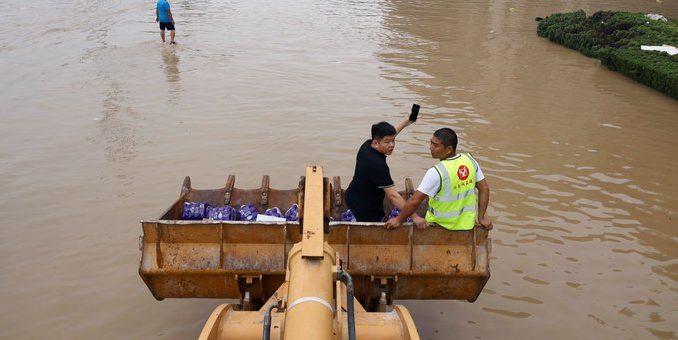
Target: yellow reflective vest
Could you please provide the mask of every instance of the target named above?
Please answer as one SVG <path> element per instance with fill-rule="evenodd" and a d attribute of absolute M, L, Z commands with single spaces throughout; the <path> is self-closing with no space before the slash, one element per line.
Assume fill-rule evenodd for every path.
<path fill-rule="evenodd" d="M 451 230 L 469 230 L 473 228 L 475 224 L 477 215 L 477 207 L 478 203 L 476 185 L 476 167 L 474 162 L 470 155 L 466 153 L 461 153 L 454 157 L 442 161 L 434 166 L 439 175 L 441 180 L 439 189 L 435 196 L 429 197 L 428 202 L 429 207 L 425 218 L 428 223 L 436 223 L 445 228 Z"/>

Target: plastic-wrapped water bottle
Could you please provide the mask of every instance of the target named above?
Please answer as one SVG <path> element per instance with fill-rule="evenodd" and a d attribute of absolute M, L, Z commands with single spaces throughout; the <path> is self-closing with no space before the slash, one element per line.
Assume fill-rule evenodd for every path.
<path fill-rule="evenodd" d="M 248 204 L 244 205 L 241 205 L 240 209 L 238 211 L 239 220 L 246 221 L 254 221 L 259 213 L 257 208 L 252 204 Z"/>
<path fill-rule="evenodd" d="M 206 217 L 207 209 L 210 206 L 203 202 L 184 202 L 183 207 L 181 218 L 183 220 L 201 220 Z"/>
<path fill-rule="evenodd" d="M 341 214 L 341 218 L 340 220 L 344 222 L 357 222 L 357 220 L 353 213 L 352 213 L 350 209 L 347 210 L 347 211 Z"/>
<path fill-rule="evenodd" d="M 298 221 L 299 219 L 299 208 L 297 204 L 295 203 L 286 211 L 284 217 L 285 217 L 287 221 Z"/>
<path fill-rule="evenodd" d="M 399 215 L 400 211 L 399 209 L 394 207 L 389 214 L 385 217 L 384 221 L 385 223 L 388 219 L 397 217 Z M 408 217 L 406 221 L 407 223 L 413 222 L 412 218 L 410 217 Z"/>
<path fill-rule="evenodd" d="M 268 208 L 264 213 L 265 215 L 277 217 L 284 217 L 281 211 L 278 207 Z"/>
<path fill-rule="evenodd" d="M 229 206 L 222 206 L 218 207 L 207 207 L 207 218 L 214 220 L 218 220 L 233 221 L 237 219 L 237 212 L 233 207 Z"/>

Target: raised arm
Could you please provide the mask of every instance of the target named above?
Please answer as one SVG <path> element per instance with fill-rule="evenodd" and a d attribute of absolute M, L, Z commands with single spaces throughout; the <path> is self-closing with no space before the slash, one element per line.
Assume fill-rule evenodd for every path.
<path fill-rule="evenodd" d="M 478 190 L 478 223 L 482 226 L 488 229 L 492 227 L 492 223 L 490 219 L 485 216 L 489 202 L 490 190 L 489 185 L 486 179 L 484 179 L 476 183 L 476 187 Z"/>
<path fill-rule="evenodd" d="M 406 127 L 414 123 L 415 122 L 411 121 L 407 118 L 405 120 L 399 123 L 396 127 L 396 134 L 398 134 Z"/>

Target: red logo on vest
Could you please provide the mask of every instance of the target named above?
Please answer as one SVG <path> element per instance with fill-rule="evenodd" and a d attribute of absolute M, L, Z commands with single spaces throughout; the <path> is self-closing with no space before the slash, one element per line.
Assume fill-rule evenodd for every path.
<path fill-rule="evenodd" d="M 457 174 L 459 179 L 462 180 L 462 181 L 467 179 L 469 175 L 469 170 L 465 165 L 461 165 L 458 169 Z"/>

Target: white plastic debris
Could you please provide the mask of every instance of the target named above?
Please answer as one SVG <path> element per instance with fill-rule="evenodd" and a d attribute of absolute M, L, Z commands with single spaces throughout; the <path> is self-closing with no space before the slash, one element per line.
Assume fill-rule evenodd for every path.
<path fill-rule="evenodd" d="M 659 14 L 651 13 L 644 15 L 648 18 L 654 20 L 660 20 L 666 22 L 667 22 L 667 18 Z"/>
<path fill-rule="evenodd" d="M 284 222 L 287 220 L 284 218 L 278 217 L 265 215 L 263 214 L 258 214 L 256 218 L 256 221 L 273 222 Z"/>
<path fill-rule="evenodd" d="M 678 54 L 678 48 L 677 48 L 673 46 L 664 44 L 665 45 L 657 46 L 641 45 L 641 50 L 648 51 L 656 51 L 665 52 L 672 56 Z"/>

